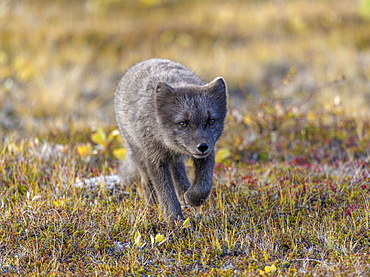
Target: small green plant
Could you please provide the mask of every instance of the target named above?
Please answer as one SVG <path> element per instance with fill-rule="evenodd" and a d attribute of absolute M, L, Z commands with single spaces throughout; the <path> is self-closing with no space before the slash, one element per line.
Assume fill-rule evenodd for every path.
<path fill-rule="evenodd" d="M 170 231 L 166 238 L 163 234 L 159 233 L 154 236 L 150 233 L 150 237 L 151 247 L 153 248 L 162 244 L 168 239 L 171 235 L 179 230 L 188 228 L 191 226 L 190 223 L 190 218 L 188 218 L 182 222 L 178 227 Z M 134 243 L 136 247 L 144 247 L 147 243 L 142 241 L 142 236 L 140 232 L 141 231 L 136 231 L 134 235 Z"/>
<path fill-rule="evenodd" d="M 126 149 L 118 146 L 122 141 L 120 137 L 119 131 L 116 129 L 112 131 L 107 134 L 101 127 L 97 127 L 94 132 L 91 136 L 91 141 L 96 144 L 94 146 L 89 143 L 83 143 L 78 145 L 77 148 L 78 154 L 83 158 L 89 158 L 91 155 L 102 154 L 102 155 L 112 153 L 114 157 L 120 160 L 124 160 L 126 153 Z"/>

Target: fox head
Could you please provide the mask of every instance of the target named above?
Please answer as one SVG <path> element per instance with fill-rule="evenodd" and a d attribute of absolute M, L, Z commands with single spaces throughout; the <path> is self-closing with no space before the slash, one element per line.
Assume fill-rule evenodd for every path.
<path fill-rule="evenodd" d="M 158 82 L 156 89 L 156 110 L 158 123 L 160 126 L 159 131 L 162 132 L 161 137 L 166 146 L 180 153 L 187 154 L 199 159 L 207 157 L 214 150 L 214 146 L 222 133 L 227 110 L 227 91 L 226 84 L 223 78 L 219 77 L 211 82 L 203 86 L 176 87 L 174 88 L 164 82 Z"/>

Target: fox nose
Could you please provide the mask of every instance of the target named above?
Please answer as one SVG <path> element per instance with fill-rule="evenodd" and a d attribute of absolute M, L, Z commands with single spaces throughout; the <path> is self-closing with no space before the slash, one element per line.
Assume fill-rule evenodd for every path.
<path fill-rule="evenodd" d="M 199 151 L 203 153 L 207 151 L 209 147 L 207 143 L 202 143 L 197 146 L 197 147 Z"/>

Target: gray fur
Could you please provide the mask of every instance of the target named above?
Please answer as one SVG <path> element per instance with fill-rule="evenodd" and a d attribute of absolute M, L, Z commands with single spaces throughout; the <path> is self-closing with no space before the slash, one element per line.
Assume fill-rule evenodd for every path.
<path fill-rule="evenodd" d="M 168 60 L 152 59 L 140 63 L 130 68 L 123 76 L 118 85 L 115 95 L 115 104 L 116 118 L 119 129 L 125 141 L 128 155 L 120 169 L 120 173 L 123 178 L 131 179 L 140 174 L 146 202 L 151 205 L 158 199 L 164 218 L 170 223 L 183 219 L 180 202 L 195 206 L 201 206 L 209 195 L 212 185 L 212 174 L 214 166 L 214 145 L 221 135 L 227 110 L 226 104 L 227 94 L 226 84 L 221 77 L 205 85 L 193 72 L 179 64 Z M 195 178 L 192 185 L 188 180 L 185 169 L 184 160 L 188 156 L 192 157 L 195 170 Z"/>

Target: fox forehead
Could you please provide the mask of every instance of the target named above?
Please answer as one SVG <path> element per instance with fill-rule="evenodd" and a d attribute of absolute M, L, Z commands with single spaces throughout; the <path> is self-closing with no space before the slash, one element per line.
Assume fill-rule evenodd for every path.
<path fill-rule="evenodd" d="M 199 110 L 197 111 L 203 110 L 209 106 L 211 105 L 212 99 L 205 94 L 203 93 L 198 93 L 196 94 L 187 94 L 179 95 L 175 98 L 177 103 L 179 104 L 185 108 L 187 108 L 191 110 Z"/>
<path fill-rule="evenodd" d="M 211 118 L 219 117 L 218 114 L 218 109 L 220 109 L 216 103 L 211 99 L 205 95 L 197 95 L 193 97 L 176 97 L 175 102 L 172 109 L 175 120 L 185 120 L 194 122 L 207 120 Z"/>
<path fill-rule="evenodd" d="M 214 113 L 209 109 L 189 109 L 183 108 L 185 109 L 179 110 L 175 113 L 173 117 L 175 121 L 183 121 L 183 120 L 195 123 L 201 123 L 215 117 Z"/>
<path fill-rule="evenodd" d="M 197 124 L 203 123 L 210 119 L 224 119 L 226 112 L 226 102 L 219 98 L 213 97 L 205 87 L 199 86 L 195 86 L 193 87 L 181 87 L 173 88 L 171 92 L 167 93 L 166 97 L 158 98 L 156 99 L 161 101 L 157 103 L 158 115 L 164 120 L 181 122 L 185 120 Z"/>

